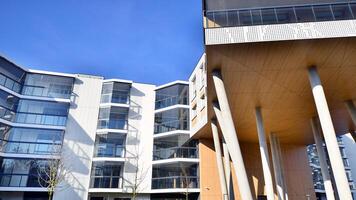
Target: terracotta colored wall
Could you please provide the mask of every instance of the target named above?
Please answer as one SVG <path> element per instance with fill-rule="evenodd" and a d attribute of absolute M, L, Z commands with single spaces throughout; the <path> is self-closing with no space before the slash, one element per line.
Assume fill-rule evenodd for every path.
<path fill-rule="evenodd" d="M 289 196 L 289 200 L 301 200 L 306 199 L 307 194 L 311 195 L 311 200 L 315 200 L 315 195 L 313 187 L 311 172 L 310 168 L 309 168 L 305 146 L 289 145 L 282 145 L 282 153 Z M 221 199 L 221 194 L 214 150 L 213 140 L 200 140 L 199 150 L 200 148 L 200 175 L 201 197 L 202 200 L 216 200 Z M 264 182 L 261 162 L 259 148 L 258 144 L 242 143 L 241 147 L 244 159 L 245 166 L 247 171 L 251 188 L 253 188 L 253 194 L 254 196 L 265 194 Z M 238 189 L 236 177 L 232 164 L 231 166 L 233 177 L 233 181 L 235 200 L 241 200 L 241 199 Z"/>

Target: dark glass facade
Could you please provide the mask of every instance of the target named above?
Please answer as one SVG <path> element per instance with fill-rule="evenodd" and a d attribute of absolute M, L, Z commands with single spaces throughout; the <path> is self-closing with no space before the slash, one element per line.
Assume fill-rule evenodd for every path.
<path fill-rule="evenodd" d="M 92 167 L 91 178 L 90 187 L 93 188 L 122 188 L 122 169 L 123 167 L 119 164 L 115 162 L 94 162 Z"/>

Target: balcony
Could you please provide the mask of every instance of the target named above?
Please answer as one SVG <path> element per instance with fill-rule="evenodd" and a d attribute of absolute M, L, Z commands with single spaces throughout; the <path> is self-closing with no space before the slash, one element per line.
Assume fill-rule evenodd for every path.
<path fill-rule="evenodd" d="M 48 143 L 34 142 L 30 142 L 10 141 L 2 140 L 2 144 L 0 148 L 0 151 L 4 153 L 25 154 L 47 155 L 51 155 L 58 154 L 60 153 L 61 147 L 62 145 L 58 143 Z"/>
<path fill-rule="evenodd" d="M 172 147 L 174 148 L 169 148 L 157 150 L 153 152 L 153 160 L 159 160 L 175 158 L 198 158 L 198 149 L 195 147 Z"/>
<path fill-rule="evenodd" d="M 24 85 L 22 90 L 22 94 L 24 95 L 33 96 L 44 97 L 59 98 L 68 99 L 70 98 L 72 93 L 71 89 L 62 88 L 52 89 L 50 91 L 50 89 L 43 86 Z"/>
<path fill-rule="evenodd" d="M 113 119 L 99 119 L 97 128 L 100 129 L 114 129 L 127 130 L 128 128 L 128 120 L 120 119 L 115 120 Z"/>
<path fill-rule="evenodd" d="M 9 174 L 3 173 L 5 174 L 0 174 L 0 187 L 41 187 L 41 185 L 45 186 L 45 183 L 39 183 L 39 179 L 37 174 Z"/>
<path fill-rule="evenodd" d="M 118 189 L 122 189 L 122 183 L 123 179 L 122 176 L 91 176 L 90 187 L 91 188 L 105 188 Z"/>
<path fill-rule="evenodd" d="M 16 114 L 16 118 L 15 122 L 20 123 L 29 124 L 44 125 L 61 126 L 65 126 L 66 124 L 67 117 L 66 116 L 48 115 L 43 114 L 25 113 L 19 112 Z"/>
<path fill-rule="evenodd" d="M 156 101 L 155 103 L 155 107 L 156 111 L 158 109 L 164 108 L 175 105 L 188 105 L 188 97 L 176 96 L 172 96 L 174 97 L 169 97 L 162 99 Z"/>
<path fill-rule="evenodd" d="M 172 121 L 168 121 L 159 123 L 155 123 L 154 132 L 155 134 L 172 131 L 179 130 L 189 130 L 189 121 L 187 120 L 170 120 Z"/>
<path fill-rule="evenodd" d="M 152 178 L 152 189 L 178 189 L 195 188 L 199 188 L 199 178 L 196 176 L 173 176 L 171 177 L 166 177 Z"/>
<path fill-rule="evenodd" d="M 356 3 L 348 3 L 321 4 L 277 7 L 259 8 L 247 9 L 225 10 L 211 11 L 206 11 L 205 16 L 205 28 L 211 28 L 232 27 L 245 26 L 263 25 L 276 24 L 298 23 L 313 22 L 330 21 L 341 20 L 348 20 L 356 18 Z"/>
<path fill-rule="evenodd" d="M 107 143 L 107 144 L 100 143 L 95 146 L 95 150 L 94 157 L 125 157 L 125 148 L 123 145 L 119 145 Z"/>
<path fill-rule="evenodd" d="M 21 91 L 21 84 L 18 82 L 8 77 L 1 73 L 0 74 L 0 85 L 6 87 L 8 89 L 17 93 L 20 93 Z"/>

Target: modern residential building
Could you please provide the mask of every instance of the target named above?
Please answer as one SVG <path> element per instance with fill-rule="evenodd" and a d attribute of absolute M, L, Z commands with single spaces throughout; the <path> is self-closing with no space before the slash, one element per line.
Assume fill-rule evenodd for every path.
<path fill-rule="evenodd" d="M 153 85 L 118 79 L 110 79 L 106 80 L 102 77 L 77 74 L 66 74 L 24 69 L 0 56 L 0 128 L 1 132 L 0 163 L 0 200 L 37 200 L 48 199 L 46 176 L 54 161 L 61 161 L 63 167 L 58 170 L 66 172 L 53 195 L 53 200 L 122 200 L 131 199 L 133 195 L 138 199 L 185 199 L 188 195 L 191 200 L 197 199 L 200 191 L 198 174 L 199 158 L 197 147 L 198 141 L 190 140 L 189 95 L 188 82 L 178 81 L 157 87 Z"/>
<path fill-rule="evenodd" d="M 320 163 L 318 156 L 317 149 L 315 144 L 312 144 L 307 146 L 307 151 L 309 160 L 309 164 L 311 168 L 312 171 L 314 187 L 317 199 L 321 200 L 325 200 L 327 199 L 326 194 Z M 352 171 L 351 172 L 351 167 L 350 160 L 354 161 L 355 157 L 351 157 L 351 159 L 349 159 L 347 152 L 346 154 L 346 149 L 352 148 L 355 144 L 349 145 L 351 146 L 346 146 L 344 140 L 348 140 L 347 136 L 351 136 L 348 134 L 344 136 L 338 136 L 337 138 L 340 150 L 345 168 L 345 171 L 349 182 L 350 188 L 353 194 L 354 198 L 356 197 L 356 189 Z M 328 168 L 330 174 L 330 167 L 331 169 L 329 157 L 327 157 Z M 324 142 L 323 147 L 324 153 L 327 154 L 326 148 Z M 335 184 L 335 182 L 333 179 L 333 184 Z"/>
<path fill-rule="evenodd" d="M 356 60 L 354 54 L 356 50 L 356 2 L 326 0 L 322 1 L 304 0 L 281 1 L 277 0 L 260 1 L 248 0 L 203 0 L 204 39 L 206 63 L 205 67 L 196 67 L 190 79 L 191 92 L 197 96 L 191 100 L 191 139 L 199 139 L 200 171 L 200 199 L 241 199 L 245 200 L 260 199 L 272 200 L 276 198 L 284 200 L 316 199 L 312 175 L 309 165 L 306 145 L 316 144 L 327 199 L 352 200 L 352 193 L 337 139 L 337 135 L 354 133 L 356 122 L 356 110 L 353 102 L 356 97 L 355 87 Z M 206 80 L 206 88 L 200 89 L 199 80 Z M 325 140 L 326 156 L 322 145 Z M 331 167 L 329 172 L 327 159 Z"/>

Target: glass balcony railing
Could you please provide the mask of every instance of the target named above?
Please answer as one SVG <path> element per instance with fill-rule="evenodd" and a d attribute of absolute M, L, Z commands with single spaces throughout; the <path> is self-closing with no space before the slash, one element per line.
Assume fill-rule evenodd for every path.
<path fill-rule="evenodd" d="M 108 143 L 106 144 L 97 144 L 95 148 L 95 151 L 94 156 L 97 157 L 124 157 L 125 151 L 125 147 L 121 145 L 110 144 Z"/>
<path fill-rule="evenodd" d="M 24 113 L 16 113 L 16 120 L 14 120 L 18 123 L 31 124 L 46 125 L 61 126 L 65 126 L 66 124 L 67 117 L 65 116 L 48 115 L 42 114 Z"/>
<path fill-rule="evenodd" d="M 273 7 L 264 8 L 242 9 L 230 10 L 208 11 L 205 12 L 206 19 L 205 28 L 233 27 L 244 26 L 263 25 L 276 24 L 295 23 L 312 22 L 356 19 L 356 2 L 346 2 L 344 3 L 321 4 L 293 6 Z"/>
<path fill-rule="evenodd" d="M 30 96 L 49 97 L 56 98 L 60 98 L 69 99 L 71 95 L 72 91 L 68 89 L 57 89 L 55 90 L 51 89 L 41 86 L 24 85 L 22 90 L 22 94 Z"/>
<path fill-rule="evenodd" d="M 26 154 L 47 155 L 59 154 L 61 149 L 62 144 L 54 143 L 56 144 L 50 143 L 29 142 L 8 141 L 4 140 L 2 142 L 2 146 L 0 147 L 0 151 L 5 153 Z"/>
<path fill-rule="evenodd" d="M 21 84 L 18 82 L 8 77 L 1 73 L 0 74 L 0 85 L 1 85 L 17 93 L 20 93 L 21 89 Z"/>
<path fill-rule="evenodd" d="M 184 188 L 182 189 L 189 188 L 199 188 L 199 178 L 195 176 L 186 176 L 188 177 L 182 176 L 174 176 L 170 177 L 166 177 L 152 178 L 152 189 L 171 189 Z"/>
<path fill-rule="evenodd" d="M 127 130 L 128 128 L 128 120 L 120 120 L 108 119 L 104 119 L 102 120 L 98 120 L 98 124 L 97 128 L 100 129 L 116 129 Z"/>
<path fill-rule="evenodd" d="M 153 160 L 158 160 L 174 158 L 198 158 L 198 149 L 195 147 L 173 147 L 175 148 L 170 148 L 157 150 L 153 152 Z"/>
<path fill-rule="evenodd" d="M 101 103 L 112 103 L 125 104 L 129 104 L 130 102 L 130 98 L 129 94 L 114 94 L 110 93 L 108 94 L 102 94 L 101 97 Z"/>
<path fill-rule="evenodd" d="M 157 100 L 155 103 L 155 109 L 159 109 L 171 106 L 180 104 L 181 105 L 188 105 L 188 99 L 187 97 L 173 96 L 174 97 L 164 98 L 166 99 Z"/>
<path fill-rule="evenodd" d="M 122 187 L 122 182 L 123 178 L 120 176 L 91 176 L 91 180 L 90 185 L 91 188 L 110 188 L 121 189 Z"/>
<path fill-rule="evenodd" d="M 172 131 L 179 130 L 188 130 L 189 128 L 189 121 L 187 120 L 171 120 L 173 121 L 169 121 L 160 123 L 155 123 L 154 132 L 155 134 Z"/>
<path fill-rule="evenodd" d="M 38 187 L 45 186 L 45 184 L 44 182 L 40 183 L 39 181 L 40 181 L 37 174 L 0 174 L 0 187 Z"/>

